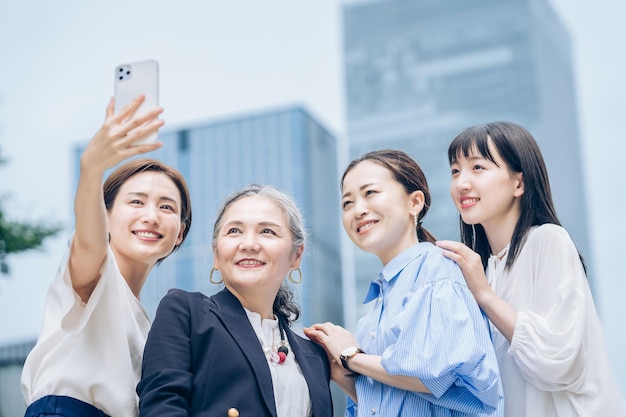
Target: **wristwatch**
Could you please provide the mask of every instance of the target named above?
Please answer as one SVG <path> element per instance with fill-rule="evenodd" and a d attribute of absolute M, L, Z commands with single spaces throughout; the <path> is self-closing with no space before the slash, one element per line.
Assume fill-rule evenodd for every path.
<path fill-rule="evenodd" d="M 355 372 L 350 369 L 348 365 L 348 359 L 352 358 L 353 357 L 359 353 L 365 353 L 365 351 L 361 349 L 362 348 L 356 346 L 352 346 L 352 347 L 347 348 L 341 352 L 340 359 L 343 367 L 350 372 L 355 373 Z"/>

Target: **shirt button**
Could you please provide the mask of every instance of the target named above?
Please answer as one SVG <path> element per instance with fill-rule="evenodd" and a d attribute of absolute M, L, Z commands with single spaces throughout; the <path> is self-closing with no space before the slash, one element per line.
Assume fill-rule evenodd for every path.
<path fill-rule="evenodd" d="M 382 301 L 382 297 L 378 297 L 377 300 L 377 302 L 381 302 Z"/>
<path fill-rule="evenodd" d="M 370 332 L 369 335 L 371 339 L 372 337 L 372 340 L 375 336 L 375 332 Z"/>
<path fill-rule="evenodd" d="M 377 409 L 376 408 L 372 408 L 371 411 L 372 414 L 376 414 L 377 413 Z"/>

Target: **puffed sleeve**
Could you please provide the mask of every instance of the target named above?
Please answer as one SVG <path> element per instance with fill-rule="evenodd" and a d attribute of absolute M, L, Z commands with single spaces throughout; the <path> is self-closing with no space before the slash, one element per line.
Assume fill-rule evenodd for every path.
<path fill-rule="evenodd" d="M 586 278 L 576 248 L 565 230 L 555 225 L 546 225 L 536 229 L 526 244 L 530 250 L 525 255 L 532 259 L 521 258 L 522 253 L 517 261 L 518 267 L 526 269 L 517 272 L 524 274 L 534 282 L 535 305 L 532 311 L 519 311 L 509 351 L 526 381 L 539 390 L 550 391 L 566 390 L 576 392 L 584 380 L 585 366 L 585 355 L 583 337 L 586 320 L 585 294 Z"/>
<path fill-rule="evenodd" d="M 69 262 L 71 250 L 71 246 L 74 235 L 74 232 L 67 241 L 67 245 L 57 270 L 56 276 L 48 291 L 42 329 L 50 329 L 58 327 L 56 323 L 60 322 L 63 330 L 69 333 L 77 333 L 81 331 L 88 320 L 93 307 L 87 312 L 87 304 L 82 301 L 80 297 L 75 291 L 72 284 L 69 268 Z M 104 279 L 100 279 L 90 298 L 90 306 L 97 306 L 102 290 Z M 107 272 L 101 269 L 101 274 Z M 107 259 L 110 255 L 111 254 L 107 254 Z"/>
<path fill-rule="evenodd" d="M 391 337 L 397 339 L 383 352 L 381 365 L 391 374 L 399 374 L 419 378 L 431 392 L 426 398 L 437 405 L 472 413 L 491 412 L 496 409 L 500 396 L 499 374 L 495 354 L 488 355 L 487 350 L 492 348 L 487 324 L 468 288 L 459 282 L 449 279 L 437 279 L 422 286 L 408 296 L 404 308 L 391 327 Z"/>
<path fill-rule="evenodd" d="M 191 358 L 190 335 L 190 315 L 189 306 L 184 292 L 177 290 L 170 290 L 160 303 L 145 346 L 142 369 L 142 377 L 137 387 L 137 393 L 139 397 L 139 412 L 142 417 L 155 416 L 164 417 L 187 416 L 192 386 L 192 375 L 190 371 Z"/>

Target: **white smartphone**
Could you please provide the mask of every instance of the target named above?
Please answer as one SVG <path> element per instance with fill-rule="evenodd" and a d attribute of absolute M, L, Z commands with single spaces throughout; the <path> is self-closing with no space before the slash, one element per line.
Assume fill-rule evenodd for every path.
<path fill-rule="evenodd" d="M 114 79 L 115 114 L 123 108 L 139 95 L 144 94 L 145 100 L 134 114 L 140 115 L 153 108 L 158 107 L 159 103 L 159 68 L 157 60 L 146 60 L 138 62 L 130 63 L 119 65 L 115 68 Z M 136 144 L 156 143 L 158 137 L 158 133 L 157 131 Z"/>

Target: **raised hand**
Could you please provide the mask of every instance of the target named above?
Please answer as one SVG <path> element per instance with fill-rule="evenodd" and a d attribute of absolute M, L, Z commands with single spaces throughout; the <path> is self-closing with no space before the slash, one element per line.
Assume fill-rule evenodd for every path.
<path fill-rule="evenodd" d="M 343 350 L 349 347 L 358 345 L 354 337 L 349 331 L 338 325 L 328 322 L 320 324 L 315 324 L 308 328 L 304 328 L 305 335 L 315 342 L 321 345 L 326 350 L 330 357 L 338 360 Z"/>
<path fill-rule="evenodd" d="M 436 245 L 443 249 L 443 255 L 457 262 L 461 269 L 468 287 L 472 293 L 478 304 L 483 310 L 489 319 L 508 340 L 512 340 L 514 330 L 517 317 L 517 311 L 495 293 L 495 291 L 489 286 L 482 263 L 480 255 L 475 252 L 463 243 L 452 241 L 437 241 Z"/>
<path fill-rule="evenodd" d="M 114 114 L 114 100 L 111 99 L 106 109 L 106 115 L 104 123 L 92 138 L 81 156 L 81 170 L 87 170 L 93 172 L 103 172 L 130 157 L 158 149 L 163 143 L 135 145 L 138 141 L 143 139 L 160 128 L 165 122 L 157 117 L 163 112 L 162 108 L 153 109 L 138 117 L 135 112 L 144 100 L 144 96 L 140 95 L 118 113 Z"/>
<path fill-rule="evenodd" d="M 461 242 L 443 240 L 435 242 L 437 246 L 443 249 L 443 255 L 453 260 L 460 266 L 469 289 L 480 304 L 480 298 L 492 292 L 487 280 L 484 270 L 480 255 Z"/>
<path fill-rule="evenodd" d="M 340 326 L 328 322 L 321 324 L 315 324 L 310 327 L 302 329 L 306 336 L 311 340 L 317 343 L 325 349 L 327 353 L 331 368 L 331 379 L 339 386 L 357 403 L 354 378 L 349 376 L 346 370 L 341 363 L 339 357 L 342 351 L 346 348 L 352 346 L 357 346 L 357 343 L 352 334 L 348 331 Z"/>

